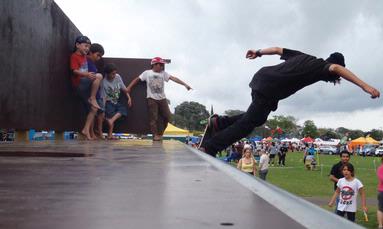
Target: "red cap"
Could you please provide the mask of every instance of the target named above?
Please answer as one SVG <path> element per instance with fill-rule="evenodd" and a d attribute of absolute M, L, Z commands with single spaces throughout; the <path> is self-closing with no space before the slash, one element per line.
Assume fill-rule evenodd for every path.
<path fill-rule="evenodd" d="M 154 57 L 151 61 L 151 65 L 157 64 L 158 63 L 163 64 L 167 64 L 167 61 L 163 59 L 160 57 Z"/>

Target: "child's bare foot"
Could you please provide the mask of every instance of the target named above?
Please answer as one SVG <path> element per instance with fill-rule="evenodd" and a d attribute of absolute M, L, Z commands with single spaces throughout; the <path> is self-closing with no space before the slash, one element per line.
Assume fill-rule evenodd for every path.
<path fill-rule="evenodd" d="M 118 140 L 118 138 L 112 135 L 113 136 L 109 136 L 108 135 L 107 140 Z"/>
<path fill-rule="evenodd" d="M 97 99 L 91 98 L 89 98 L 88 101 L 92 106 L 98 109 L 101 109 L 96 100 Z"/>
<path fill-rule="evenodd" d="M 90 133 L 91 140 L 96 140 L 97 138 L 94 132 L 92 130 Z"/>
<path fill-rule="evenodd" d="M 79 133 L 84 136 L 86 140 L 92 140 L 92 138 L 89 133 L 84 130 L 83 130 Z"/>
<path fill-rule="evenodd" d="M 162 135 L 154 135 L 153 140 L 154 141 L 161 141 L 162 139 Z"/>
<path fill-rule="evenodd" d="M 96 134 L 96 138 L 100 140 L 104 140 L 104 136 L 101 134 Z"/>

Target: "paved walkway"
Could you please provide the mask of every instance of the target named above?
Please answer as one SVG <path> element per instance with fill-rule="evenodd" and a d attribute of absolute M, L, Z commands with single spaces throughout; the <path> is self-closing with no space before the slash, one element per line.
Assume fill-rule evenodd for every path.
<path fill-rule="evenodd" d="M 122 229 L 131 228 L 221 228 L 227 226 L 234 228 L 304 228 L 303 226 L 207 162 L 187 149 L 183 144 L 173 141 L 158 143 L 142 141 L 116 141 L 94 142 L 84 141 L 50 142 L 27 144 L 0 144 L 0 228 L 36 228 L 40 229 L 85 228 L 99 229 L 104 228 Z"/>

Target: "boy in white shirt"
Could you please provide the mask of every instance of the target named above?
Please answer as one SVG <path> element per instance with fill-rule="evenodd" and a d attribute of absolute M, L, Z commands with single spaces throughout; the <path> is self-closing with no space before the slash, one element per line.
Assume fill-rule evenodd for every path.
<path fill-rule="evenodd" d="M 184 86 L 188 90 L 192 89 L 189 85 L 185 83 L 178 78 L 169 74 L 164 70 L 164 66 L 167 62 L 163 59 L 159 57 L 156 57 L 151 60 L 151 69 L 145 71 L 138 77 L 133 80 L 132 81 L 127 88 L 129 94 L 133 87 L 140 81 L 145 81 L 147 85 L 147 99 L 148 103 L 149 115 L 150 128 L 153 135 L 153 141 L 162 141 L 162 136 L 167 126 L 170 119 L 171 115 L 166 97 L 164 91 L 164 82 L 171 80 L 179 84 Z"/>

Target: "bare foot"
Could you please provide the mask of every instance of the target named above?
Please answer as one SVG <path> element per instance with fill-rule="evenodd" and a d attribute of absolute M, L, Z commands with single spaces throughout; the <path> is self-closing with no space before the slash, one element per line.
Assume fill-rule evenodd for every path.
<path fill-rule="evenodd" d="M 96 140 L 97 138 L 94 132 L 92 130 L 90 133 L 90 136 L 92 140 Z"/>
<path fill-rule="evenodd" d="M 97 99 L 91 98 L 89 98 L 88 101 L 92 106 L 98 109 L 101 109 L 96 100 Z"/>
<path fill-rule="evenodd" d="M 97 139 L 104 140 L 104 136 L 102 134 L 98 134 L 96 135 Z"/>
<path fill-rule="evenodd" d="M 162 140 L 162 136 L 160 135 L 154 135 L 153 140 L 154 141 L 161 141 Z"/>
<path fill-rule="evenodd" d="M 114 136 L 109 136 L 108 135 L 107 140 L 118 140 L 118 138 Z"/>
<path fill-rule="evenodd" d="M 92 140 L 92 138 L 89 133 L 84 130 L 83 130 L 79 133 L 82 134 L 86 139 L 87 140 Z"/>

